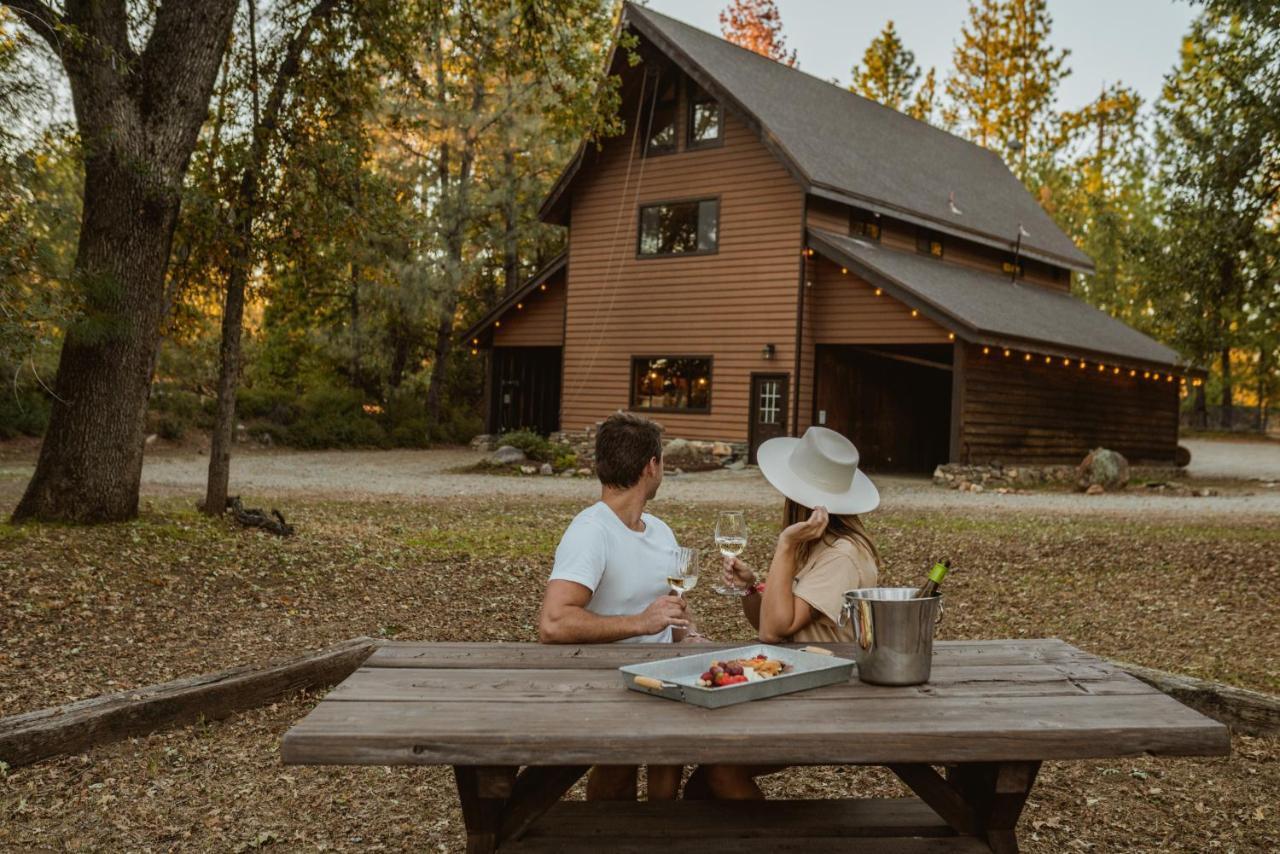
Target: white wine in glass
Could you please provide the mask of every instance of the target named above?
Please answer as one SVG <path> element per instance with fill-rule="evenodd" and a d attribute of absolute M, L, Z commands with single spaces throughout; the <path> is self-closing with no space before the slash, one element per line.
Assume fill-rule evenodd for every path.
<path fill-rule="evenodd" d="M 667 580 L 672 592 L 681 597 L 695 588 L 698 580 L 699 572 L 699 557 L 697 549 L 679 547 L 674 550 L 672 558 L 673 563 L 668 575 Z"/>
<path fill-rule="evenodd" d="M 721 554 L 726 557 L 737 557 L 745 550 L 748 540 L 747 526 L 744 511 L 722 511 L 718 517 L 715 529 L 715 542 Z M 715 592 L 721 595 L 743 596 L 747 592 L 730 586 L 719 585 L 714 588 Z"/>

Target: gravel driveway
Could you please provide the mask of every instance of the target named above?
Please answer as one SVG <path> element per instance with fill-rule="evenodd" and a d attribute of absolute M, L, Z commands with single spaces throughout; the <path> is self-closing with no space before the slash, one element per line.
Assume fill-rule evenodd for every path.
<path fill-rule="evenodd" d="M 239 453 L 232 461 L 232 490 L 253 499 L 286 492 L 321 493 L 335 498 L 392 495 L 442 498 L 500 494 L 515 497 L 573 498 L 587 503 L 599 495 L 594 479 L 537 476 L 515 477 L 457 472 L 481 459 L 481 454 L 463 449 L 426 450 L 293 452 L 289 451 Z M 1046 492 L 1021 494 L 963 493 L 937 488 L 926 478 L 876 476 L 885 506 L 898 508 L 1162 514 L 1198 516 L 1280 514 L 1280 488 L 1258 484 L 1215 497 L 1190 497 L 1161 494 L 1124 493 L 1095 496 Z M 658 501 L 762 506 L 778 502 L 778 496 L 753 467 L 740 472 L 722 471 L 667 477 Z M 143 476 L 144 493 L 201 493 L 205 478 L 208 458 L 201 455 L 154 455 L 146 460 Z M 1202 472 L 1219 478 L 1233 471 L 1260 473 L 1271 456 L 1247 444 L 1196 441 L 1192 450 Z M 1231 463 L 1236 450 L 1245 449 L 1242 462 Z M 1280 446 L 1263 446 L 1265 450 L 1280 456 Z"/>

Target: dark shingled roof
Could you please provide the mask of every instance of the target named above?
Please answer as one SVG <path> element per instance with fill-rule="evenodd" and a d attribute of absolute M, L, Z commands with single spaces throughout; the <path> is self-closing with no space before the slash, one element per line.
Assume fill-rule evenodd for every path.
<path fill-rule="evenodd" d="M 867 280 L 951 330 L 960 338 L 974 342 L 1017 346 L 1022 342 L 1037 346 L 1043 352 L 1077 356 L 1086 354 L 1146 365 L 1173 366 L 1183 364 L 1177 352 L 1066 292 L 1032 284 L 1010 282 L 1010 278 L 818 229 L 809 229 L 809 244 L 821 255 L 864 276 Z"/>
<path fill-rule="evenodd" d="M 1092 261 L 1061 231 L 996 153 L 837 86 L 759 55 L 672 18 L 628 2 L 624 18 L 715 95 L 746 114 L 749 123 L 756 124 L 766 142 L 785 159 L 809 192 L 866 207 L 1002 248 L 1012 248 L 1021 225 L 1030 236 L 1022 236 L 1024 255 L 1080 269 L 1093 270 Z M 952 212 L 952 201 L 962 214 Z"/>

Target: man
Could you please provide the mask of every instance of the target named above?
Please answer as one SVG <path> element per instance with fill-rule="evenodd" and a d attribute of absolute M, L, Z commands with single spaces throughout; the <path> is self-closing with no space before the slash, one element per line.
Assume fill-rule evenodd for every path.
<path fill-rule="evenodd" d="M 538 626 L 542 643 L 673 642 L 696 636 L 684 599 L 669 593 L 667 574 L 677 542 L 669 526 L 643 510 L 661 486 L 663 472 L 661 430 L 657 424 L 640 416 L 618 412 L 602 423 L 596 437 L 596 472 L 602 486 L 601 500 L 577 515 L 563 535 L 545 594 Z M 633 766 L 595 766 L 588 779 L 587 798 L 595 800 L 635 800 L 637 769 Z M 648 781 L 649 799 L 674 799 L 679 785 L 681 768 L 649 766 Z"/>

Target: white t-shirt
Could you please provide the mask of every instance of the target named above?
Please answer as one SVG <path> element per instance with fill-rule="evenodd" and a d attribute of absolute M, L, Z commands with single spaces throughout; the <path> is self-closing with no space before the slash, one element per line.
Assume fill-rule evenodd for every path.
<path fill-rule="evenodd" d="M 585 609 L 600 616 L 634 615 L 641 613 L 656 599 L 670 592 L 667 574 L 677 542 L 670 528 L 662 521 L 647 513 L 642 514 L 644 532 L 635 531 L 627 527 L 608 505 L 600 501 L 579 513 L 566 530 L 557 549 L 551 579 L 575 582 L 588 588 L 594 594 Z M 668 627 L 658 634 L 629 637 L 624 642 L 672 642 L 672 629 Z"/>

